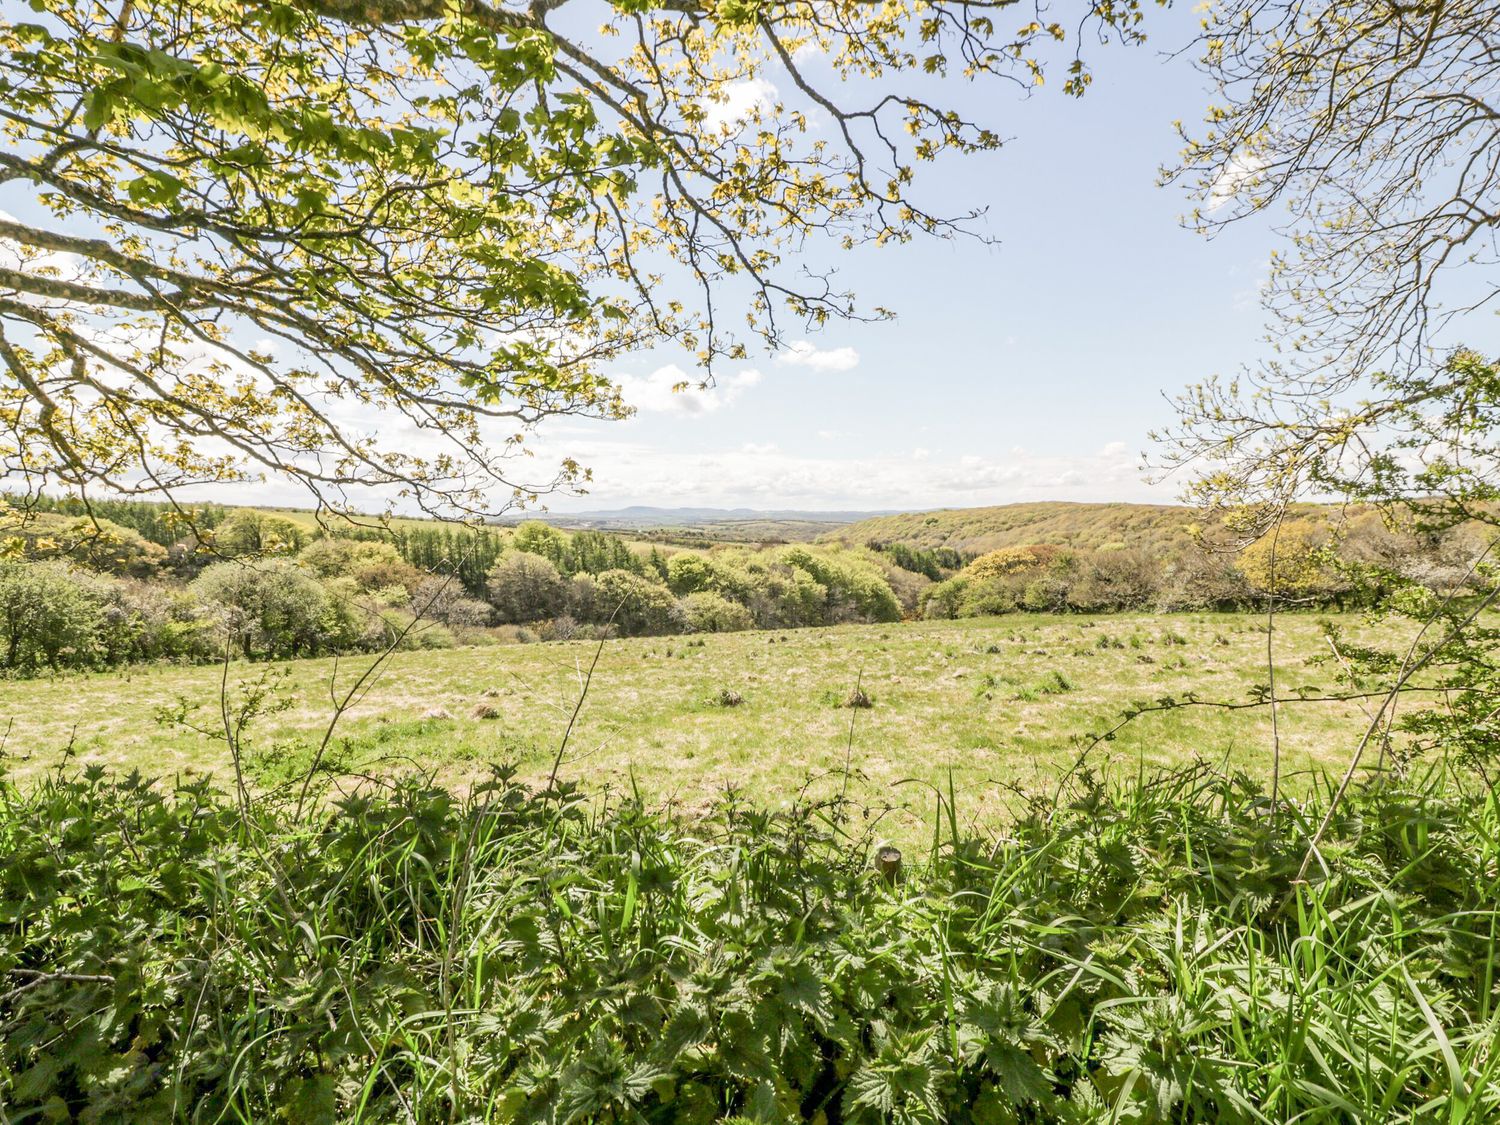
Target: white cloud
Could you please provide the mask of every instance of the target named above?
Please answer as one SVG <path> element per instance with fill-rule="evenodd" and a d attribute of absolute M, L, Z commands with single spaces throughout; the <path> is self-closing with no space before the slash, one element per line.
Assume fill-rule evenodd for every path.
<path fill-rule="evenodd" d="M 80 280 L 84 275 L 84 260 L 77 255 L 67 252 L 42 250 L 22 244 L 9 238 L 0 238 L 0 267 L 35 276 L 52 277 L 68 280 Z M 22 225 L 13 214 L 0 209 L 0 220 Z"/>
<path fill-rule="evenodd" d="M 727 131 L 731 133 L 737 132 L 745 124 L 756 119 L 774 106 L 778 91 L 772 83 L 762 78 L 757 77 L 727 83 L 719 89 L 724 100 L 709 103 L 705 112 L 705 124 L 710 132 Z"/>
<path fill-rule="evenodd" d="M 1235 152 L 1222 168 L 1208 192 L 1207 208 L 1210 212 L 1215 211 L 1231 202 L 1243 189 L 1256 187 L 1258 175 L 1268 166 L 1265 158 L 1251 154 L 1242 149 Z"/>
<path fill-rule="evenodd" d="M 945 506 L 977 506 L 1034 500 L 1171 502 L 1170 489 L 1145 483 L 1135 465 L 1135 452 L 1123 443 L 1111 443 L 1093 454 L 1068 455 L 1013 452 L 946 454 L 939 449 L 922 459 L 909 450 L 847 458 L 779 449 L 768 443 L 745 443 L 718 451 L 674 451 L 604 438 L 581 449 L 576 441 L 565 448 L 594 470 L 589 496 L 568 506 L 596 509 L 632 504 L 779 507 L 806 509 L 927 509 Z"/>
<path fill-rule="evenodd" d="M 761 379 L 761 373 L 754 369 L 748 369 L 718 378 L 708 387 L 701 386 L 702 376 L 689 374 L 676 365 L 666 365 L 645 376 L 618 375 L 615 379 L 626 402 L 642 412 L 662 412 L 689 415 L 699 415 L 713 412 L 737 398 L 744 390 L 757 384 Z"/>
<path fill-rule="evenodd" d="M 791 366 L 803 366 L 819 372 L 842 372 L 854 369 L 860 362 L 859 352 L 852 347 L 847 346 L 829 349 L 819 349 L 809 341 L 803 340 L 793 343 L 777 356 L 777 362 Z"/>

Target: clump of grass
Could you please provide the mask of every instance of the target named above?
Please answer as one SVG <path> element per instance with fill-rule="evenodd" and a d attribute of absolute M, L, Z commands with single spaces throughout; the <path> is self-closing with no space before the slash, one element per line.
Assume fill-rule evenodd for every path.
<path fill-rule="evenodd" d="M 1114 785 L 1089 776 L 1060 802 L 1039 802 L 994 838 L 967 834 L 963 812 L 940 797 L 930 851 L 904 855 L 899 877 L 844 802 L 801 801 L 777 813 L 731 797 L 692 820 L 629 803 L 599 806 L 566 782 L 543 794 L 524 789 L 506 769 L 461 794 L 420 776 L 369 786 L 304 808 L 273 798 L 240 803 L 204 782 L 160 786 L 99 771 L 55 771 L 24 789 L 0 778 L 0 1102 L 13 1120 L 388 1122 L 466 1120 L 712 1122 L 784 1105 L 784 1117 L 838 1121 L 1446 1121 L 1500 1120 L 1500 1080 L 1493 1050 L 1500 957 L 1500 808 L 1490 790 L 1442 767 L 1352 788 L 1331 825 L 1311 880 L 1297 877 L 1323 803 L 1285 804 L 1274 819 L 1259 785 L 1203 766 Z"/>
<path fill-rule="evenodd" d="M 453 715 L 447 708 L 440 706 L 435 706 L 424 711 L 420 717 L 422 721 L 429 722 L 449 721 L 453 719 Z"/>
<path fill-rule="evenodd" d="M 727 688 L 721 688 L 713 697 L 713 703 L 717 706 L 727 708 L 739 707 L 744 703 L 744 699 L 740 692 Z"/>
<path fill-rule="evenodd" d="M 502 715 L 501 709 L 486 701 L 480 701 L 470 711 L 471 718 L 484 721 L 499 719 Z"/>
<path fill-rule="evenodd" d="M 1074 686 L 1071 680 L 1059 670 L 1054 669 L 1048 672 L 1037 686 L 1039 691 L 1043 694 L 1063 694 L 1073 690 Z"/>
<path fill-rule="evenodd" d="M 858 685 L 845 696 L 839 706 L 852 709 L 872 709 L 875 704 L 874 696 Z"/>

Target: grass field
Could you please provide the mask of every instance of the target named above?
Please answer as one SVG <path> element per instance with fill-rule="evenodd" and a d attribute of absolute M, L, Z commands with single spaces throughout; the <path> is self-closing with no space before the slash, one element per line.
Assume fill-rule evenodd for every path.
<path fill-rule="evenodd" d="M 847 752 L 855 774 L 849 790 L 864 801 L 926 805 L 921 783 L 954 785 L 971 816 L 985 819 L 1006 804 L 1008 787 L 1037 788 L 1074 760 L 1078 737 L 1109 727 L 1131 702 L 1196 691 L 1201 698 L 1242 701 L 1265 677 L 1263 620 L 1250 615 L 1027 617 L 613 641 L 605 644 L 568 748 L 562 774 L 598 788 L 638 785 L 649 797 L 693 805 L 735 786 L 765 800 L 789 797 L 811 773 L 842 775 Z M 544 778 L 572 714 L 595 645 L 573 642 L 398 653 L 339 727 L 334 750 L 350 768 L 386 770 L 414 762 L 456 780 L 493 762 L 513 762 L 525 777 Z M 70 743 L 80 760 L 167 776 L 179 771 L 228 771 L 224 745 L 157 716 L 183 698 L 200 705 L 193 721 L 218 726 L 221 669 L 152 667 L 117 673 L 0 683 L 0 724 L 15 773 L 47 769 Z M 1189 708 L 1141 717 L 1094 753 L 1099 762 L 1170 764 L 1200 756 L 1266 775 L 1271 728 L 1264 708 L 1234 712 Z M 370 659 L 231 666 L 230 687 L 267 673 L 284 674 L 284 710 L 261 719 L 249 738 L 252 776 L 263 785 L 293 773 L 328 720 L 331 682 L 346 684 Z M 1338 764 L 1356 741 L 1364 719 L 1355 704 L 1320 702 L 1284 706 L 1280 729 L 1287 770 Z M 1307 663 L 1324 650 L 1318 616 L 1279 617 L 1277 638 L 1282 690 L 1310 683 L 1332 684 L 1330 669 Z M 868 710 L 839 707 L 858 680 L 875 702 Z M 730 708 L 715 701 L 720 690 L 738 692 L 744 703 Z M 472 717 L 480 704 L 499 712 L 495 719 Z M 437 708 L 452 718 L 423 718 Z"/>

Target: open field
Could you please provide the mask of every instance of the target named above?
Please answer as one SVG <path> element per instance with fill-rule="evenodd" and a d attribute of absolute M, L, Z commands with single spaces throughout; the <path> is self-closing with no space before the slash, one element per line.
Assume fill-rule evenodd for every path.
<path fill-rule="evenodd" d="M 1248 615 L 1045 617 L 1031 615 L 963 621 L 607 641 L 571 740 L 562 772 L 594 786 L 624 787 L 635 781 L 648 796 L 696 804 L 731 786 L 770 800 L 791 795 L 810 772 L 842 771 L 852 723 L 853 794 L 870 801 L 924 802 L 917 781 L 955 786 L 976 818 L 1000 811 L 1006 784 L 1037 787 L 1073 760 L 1077 737 L 1110 726 L 1131 702 L 1195 690 L 1200 698 L 1242 701 L 1264 678 L 1264 619 Z M 340 726 L 337 752 L 353 767 L 392 768 L 404 761 L 436 766 L 453 779 L 475 772 L 487 761 L 513 762 L 525 777 L 545 777 L 573 709 L 595 645 L 572 642 L 399 653 Z M 155 717 L 181 697 L 201 704 L 194 721 L 216 725 L 221 669 L 150 667 L 117 673 L 0 684 L 0 726 L 11 724 L 5 748 L 22 775 L 54 764 L 70 739 L 80 760 L 160 774 L 228 767 L 223 745 Z M 1201 756 L 1265 775 L 1271 736 L 1266 712 L 1191 708 L 1141 717 L 1096 752 L 1097 760 L 1168 765 Z M 276 669 L 286 673 L 288 709 L 262 719 L 251 735 L 253 772 L 264 784 L 290 772 L 328 719 L 332 659 L 277 665 L 234 665 L 230 686 Z M 1290 771 L 1339 762 L 1356 739 L 1363 718 L 1354 703 L 1295 703 L 1283 708 L 1282 741 Z M 1307 666 L 1323 649 L 1317 616 L 1280 617 L 1278 645 L 1283 688 L 1333 681 L 1328 668 Z M 867 711 L 838 707 L 858 679 L 875 702 Z M 337 664 L 341 684 L 369 663 L 367 658 Z M 726 708 L 714 700 L 722 688 L 741 693 L 743 704 Z M 493 720 L 470 715 L 482 703 L 500 712 Z M 421 717 L 441 707 L 450 719 Z"/>

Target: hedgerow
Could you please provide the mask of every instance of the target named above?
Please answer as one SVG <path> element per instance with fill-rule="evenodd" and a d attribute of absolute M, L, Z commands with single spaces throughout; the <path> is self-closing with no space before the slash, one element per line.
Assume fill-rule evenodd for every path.
<path fill-rule="evenodd" d="M 600 805 L 565 787 L 531 792 L 504 769 L 463 795 L 418 778 L 378 783 L 298 809 L 289 798 L 230 798 L 203 780 L 156 784 L 87 767 L 0 789 L 0 1113 L 7 1121 L 192 1122 L 976 1121 L 1486 1121 L 1499 1114 L 1496 932 L 1500 925 L 1500 823 L 1494 795 L 1452 772 L 1378 781 L 1347 795 L 1307 882 L 1295 879 L 1322 802 L 1271 804 L 1252 782 L 1198 768 L 1119 787 L 1087 783 L 1069 804 L 1036 803 L 994 839 L 964 832 L 952 803 L 939 799 L 931 850 L 893 880 L 875 872 L 859 812 L 834 801 L 766 811 L 731 796 L 707 819 L 684 820 L 631 803 Z"/>

